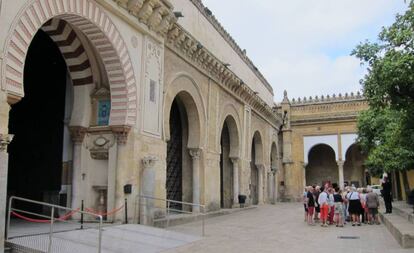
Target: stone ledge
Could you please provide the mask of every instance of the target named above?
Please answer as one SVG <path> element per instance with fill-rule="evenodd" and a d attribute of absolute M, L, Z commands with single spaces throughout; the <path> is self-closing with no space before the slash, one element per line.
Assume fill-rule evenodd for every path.
<path fill-rule="evenodd" d="M 175 215 L 171 215 L 169 221 L 169 226 L 175 226 L 184 224 L 197 221 L 201 221 L 202 217 L 201 213 L 196 215 L 184 214 L 177 214 Z M 225 209 L 207 213 L 205 219 L 211 218 L 219 216 L 226 215 L 238 212 L 243 211 L 251 210 L 257 208 L 257 206 L 248 206 L 243 208 Z M 162 228 L 166 228 L 167 226 L 167 219 L 165 218 L 161 218 L 159 219 L 155 219 L 154 222 L 154 227 Z"/>
<path fill-rule="evenodd" d="M 403 249 L 404 248 L 414 248 L 414 226 L 412 223 L 408 223 L 406 219 L 402 217 L 397 214 L 386 214 L 380 213 L 380 217 L 383 223 L 387 228 Z"/>
<path fill-rule="evenodd" d="M 393 202 L 393 213 L 394 213 L 400 216 L 410 223 L 414 224 L 414 218 L 413 207 L 405 203 L 405 202 L 400 201 L 398 202 Z"/>

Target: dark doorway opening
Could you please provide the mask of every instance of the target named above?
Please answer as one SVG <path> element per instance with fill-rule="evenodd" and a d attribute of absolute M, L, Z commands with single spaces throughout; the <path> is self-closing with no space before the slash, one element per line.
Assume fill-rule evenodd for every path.
<path fill-rule="evenodd" d="M 170 120 L 169 124 L 170 130 L 170 139 L 167 144 L 167 176 L 166 183 L 167 199 L 172 200 L 178 201 L 182 201 L 182 164 L 183 142 L 183 132 L 182 119 L 180 114 L 180 110 L 177 99 L 174 99 L 171 109 L 170 114 Z M 183 205 L 176 203 L 171 203 L 170 207 L 174 209 L 181 209 Z"/>
<path fill-rule="evenodd" d="M 227 123 L 224 123 L 221 135 L 221 140 L 220 169 L 220 202 L 221 208 L 232 208 L 232 191 L 233 187 L 232 172 L 232 163 L 230 157 L 230 134 L 229 129 Z"/>
<path fill-rule="evenodd" d="M 21 101 L 12 106 L 9 115 L 9 132 L 15 136 L 8 148 L 9 155 L 8 176 L 8 194 L 40 201 L 44 201 L 52 196 L 58 196 L 61 187 L 62 169 L 63 136 L 67 67 L 64 59 L 58 47 L 45 32 L 39 30 L 30 44 L 25 63 L 24 76 L 24 88 L 25 96 Z M 35 212 L 42 212 L 42 206 L 25 205 L 17 207 Z"/>
<path fill-rule="evenodd" d="M 251 150 L 251 159 L 250 163 L 251 171 L 251 178 L 250 191 L 251 195 L 250 197 L 253 205 L 257 205 L 258 203 L 258 178 L 259 180 L 258 170 L 256 164 L 256 155 L 255 140 L 253 139 Z"/>

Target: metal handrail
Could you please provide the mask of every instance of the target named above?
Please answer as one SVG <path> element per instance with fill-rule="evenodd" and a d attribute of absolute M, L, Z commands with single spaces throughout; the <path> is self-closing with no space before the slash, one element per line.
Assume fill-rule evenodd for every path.
<path fill-rule="evenodd" d="M 159 201 L 163 201 L 167 203 L 167 208 L 163 208 L 167 210 L 166 216 L 167 220 L 167 228 L 169 227 L 170 219 L 170 210 L 177 211 L 181 213 L 188 214 L 201 214 L 202 222 L 202 236 L 206 235 L 205 234 L 205 215 L 206 217 L 205 209 L 205 205 L 188 202 L 165 199 L 155 197 L 144 195 L 138 195 L 139 200 L 140 198 L 155 200 Z M 199 213 L 192 211 L 191 212 L 178 209 L 170 208 L 170 203 L 174 203 L 184 205 L 195 207 L 198 207 L 203 211 Z"/>
<path fill-rule="evenodd" d="M 6 240 L 9 240 L 10 222 L 11 214 L 13 210 L 16 211 L 25 213 L 38 216 L 39 217 L 50 219 L 49 239 L 48 248 L 48 253 L 52 252 L 51 251 L 52 242 L 53 228 L 55 217 L 54 218 L 55 209 L 61 209 L 69 211 L 75 211 L 81 213 L 79 214 L 84 214 L 92 216 L 99 218 L 98 235 L 98 253 L 102 253 L 102 229 L 103 219 L 102 215 L 99 215 L 89 212 L 57 205 L 44 202 L 37 201 L 25 198 L 15 196 L 11 196 L 9 200 L 8 211 L 8 216 L 6 230 Z M 15 208 L 12 207 L 13 201 L 14 200 L 36 204 L 43 206 L 51 207 L 51 213 L 50 217 L 44 215 L 26 211 Z"/>

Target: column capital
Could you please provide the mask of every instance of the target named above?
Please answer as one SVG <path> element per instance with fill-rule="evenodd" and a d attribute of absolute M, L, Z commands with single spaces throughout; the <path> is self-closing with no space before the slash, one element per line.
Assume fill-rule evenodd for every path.
<path fill-rule="evenodd" d="M 258 170 L 262 170 L 265 171 L 265 166 L 262 164 L 256 164 L 256 166 Z"/>
<path fill-rule="evenodd" d="M 199 148 L 190 148 L 188 149 L 190 156 L 191 156 L 193 160 L 199 159 L 201 154 L 201 149 Z"/>
<path fill-rule="evenodd" d="M 87 131 L 87 128 L 82 126 L 70 126 L 69 128 L 72 141 L 73 142 L 77 144 L 81 144 L 83 142 L 85 135 Z"/>
<path fill-rule="evenodd" d="M 238 163 L 240 160 L 240 158 L 238 157 L 230 157 L 230 159 L 233 164 L 234 165 L 238 164 Z"/>
<path fill-rule="evenodd" d="M 142 159 L 142 163 L 145 169 L 149 169 L 153 168 L 156 162 L 157 160 L 158 162 L 158 158 L 154 156 L 146 156 Z"/>
<path fill-rule="evenodd" d="M 9 134 L 0 134 L 0 152 L 5 152 L 7 151 L 7 147 L 10 143 L 12 140 L 14 136 L 15 135 Z"/>
<path fill-rule="evenodd" d="M 337 163 L 338 166 L 343 166 L 345 162 L 346 161 L 340 160 L 338 160 Z"/>
<path fill-rule="evenodd" d="M 123 125 L 119 126 L 111 126 L 111 129 L 114 134 L 116 137 L 117 143 L 120 145 L 125 145 L 127 141 L 129 132 L 130 132 L 131 128 L 131 126 Z"/>

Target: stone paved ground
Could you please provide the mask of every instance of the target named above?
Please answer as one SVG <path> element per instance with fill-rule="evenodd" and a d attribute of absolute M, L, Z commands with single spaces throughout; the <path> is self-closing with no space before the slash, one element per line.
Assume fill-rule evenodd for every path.
<path fill-rule="evenodd" d="M 303 207 L 298 203 L 279 203 L 275 206 L 269 205 L 261 206 L 255 209 L 209 219 L 206 222 L 206 235 L 204 239 L 165 252 L 171 253 L 184 252 L 203 252 L 226 253 L 235 252 L 239 253 L 246 252 L 297 252 L 338 253 L 342 252 L 353 253 L 399 253 L 408 252 L 413 253 L 414 249 L 401 249 L 399 245 L 383 225 L 364 225 L 360 227 L 353 227 L 348 225 L 344 228 L 339 228 L 332 226 L 325 228 L 318 226 L 310 227 L 303 222 Z M 200 223 L 196 222 L 171 228 L 170 229 L 181 232 L 199 235 L 200 231 Z M 338 239 L 338 236 L 359 236 L 361 239 Z"/>

